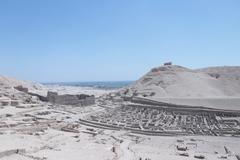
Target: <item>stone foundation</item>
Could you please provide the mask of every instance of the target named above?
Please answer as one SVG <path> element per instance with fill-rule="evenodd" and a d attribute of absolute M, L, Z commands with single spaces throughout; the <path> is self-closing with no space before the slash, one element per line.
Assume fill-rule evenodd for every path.
<path fill-rule="evenodd" d="M 59 94 L 55 92 L 51 92 L 49 91 L 47 95 L 47 97 L 48 101 L 55 104 L 68 105 L 86 106 L 87 106 L 95 104 L 95 98 L 94 96 L 84 95 L 86 94 L 76 95 L 71 95 L 67 94 L 63 95 L 57 95 Z"/>

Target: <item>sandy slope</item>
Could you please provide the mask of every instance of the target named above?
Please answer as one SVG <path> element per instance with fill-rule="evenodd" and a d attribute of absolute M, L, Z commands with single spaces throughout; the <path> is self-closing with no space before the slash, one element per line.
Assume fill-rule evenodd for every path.
<path fill-rule="evenodd" d="M 3 86 L 13 87 L 21 85 L 28 88 L 28 89 L 32 91 L 37 90 L 41 90 L 45 87 L 44 86 L 38 83 L 34 82 L 19 80 L 11 77 L 3 76 L 0 75 L 0 84 Z"/>
<path fill-rule="evenodd" d="M 46 104 L 42 106 L 31 108 L 18 108 L 14 106 L 3 106 L 0 110 L 1 111 L 0 118 L 1 122 L 0 133 L 0 152 L 3 152 L 14 149 L 26 149 L 25 155 L 13 154 L 9 156 L 5 156 L 1 159 L 8 160 L 14 160 L 18 159 L 25 160 L 32 160 L 36 159 L 41 160 L 77 160 L 81 159 L 96 160 L 136 160 L 149 158 L 152 160 L 171 160 L 188 159 L 193 160 L 195 153 L 201 153 L 208 159 L 217 160 L 220 155 L 227 156 L 227 159 L 236 159 L 235 155 L 239 155 L 239 138 L 229 137 L 164 137 L 156 136 L 156 137 L 137 135 L 131 134 L 125 131 L 115 131 L 93 128 L 79 124 L 78 119 L 105 109 L 97 105 L 86 107 L 79 107 L 63 106 L 59 107 Z M 185 144 L 188 148 L 187 152 L 190 157 L 181 157 L 176 149 L 177 141 L 179 139 L 183 139 Z M 61 128 L 64 126 L 72 125 L 77 123 L 77 129 L 80 133 L 74 133 L 66 132 Z M 8 82 L 10 87 L 11 86 L 22 84 L 22 82 L 4 78 L 1 77 L 1 82 L 4 82 L 4 87 Z M 178 73 L 185 72 L 185 74 L 190 75 L 196 72 L 180 67 Z M 212 80 L 212 77 L 207 77 L 205 73 L 200 73 L 199 76 L 202 75 L 202 79 L 207 80 Z M 55 88 L 60 92 L 64 93 L 70 91 L 66 88 Z M 231 153 L 226 154 L 224 149 L 224 145 L 229 149 Z M 112 147 L 116 146 L 116 153 L 113 154 Z M 168 77 L 169 83 L 176 83 L 171 81 L 172 77 Z M 6 117 L 5 114 L 11 114 L 11 117 Z M 78 88 L 74 91 L 78 92 Z M 163 86 L 162 90 L 165 90 Z M 136 83 L 141 83 L 140 81 Z M 183 82 L 179 84 L 184 84 Z"/>
<path fill-rule="evenodd" d="M 217 97 L 211 98 L 213 97 L 205 98 L 191 98 L 193 97 L 187 98 L 173 98 L 175 97 L 169 98 L 158 98 L 154 97 L 156 98 L 149 98 L 156 101 L 157 101 L 169 103 L 181 105 L 199 106 L 203 106 L 213 108 L 227 110 L 240 110 L 240 98 L 238 97 Z"/>
<path fill-rule="evenodd" d="M 200 97 L 204 98 L 215 97 L 240 97 L 240 83 L 238 78 L 240 77 L 240 67 L 235 67 L 237 68 L 222 71 L 222 68 L 218 68 L 218 70 L 213 70 L 220 74 L 219 77 L 209 73 L 207 69 L 201 70 L 193 70 L 179 66 L 175 65 L 171 65 L 169 66 L 163 66 L 153 69 L 137 81 L 131 88 L 131 92 L 135 92 L 135 95 L 157 97 L 157 98 L 162 97 L 195 97 L 193 98 Z"/>

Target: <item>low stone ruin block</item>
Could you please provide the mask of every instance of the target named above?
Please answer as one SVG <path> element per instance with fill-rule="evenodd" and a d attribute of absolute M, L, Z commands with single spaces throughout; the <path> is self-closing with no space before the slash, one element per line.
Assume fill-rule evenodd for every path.
<path fill-rule="evenodd" d="M 13 88 L 15 89 L 22 92 L 28 93 L 28 88 L 24 87 L 21 85 L 17 86 Z"/>
<path fill-rule="evenodd" d="M 1 152 L 0 153 L 0 158 L 7 157 L 5 156 L 10 156 L 14 154 L 22 154 L 26 152 L 26 150 L 24 149 L 12 149 L 14 150 L 9 150 Z"/>

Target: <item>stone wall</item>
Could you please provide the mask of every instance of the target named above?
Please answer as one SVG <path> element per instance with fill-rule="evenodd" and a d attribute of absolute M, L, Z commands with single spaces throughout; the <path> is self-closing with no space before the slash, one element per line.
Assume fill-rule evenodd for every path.
<path fill-rule="evenodd" d="M 26 150 L 24 149 L 12 149 L 14 150 L 9 150 L 1 152 L 0 153 L 0 158 L 7 157 L 5 156 L 10 156 L 14 154 L 22 154 L 26 152 Z"/>
<path fill-rule="evenodd" d="M 71 95 L 67 94 L 63 95 L 59 95 L 55 92 L 51 92 L 49 91 L 47 95 L 47 97 L 48 101 L 55 104 L 68 105 L 86 106 L 87 106 L 95 104 L 95 98 L 94 96 L 84 95 L 86 94 L 76 95 Z"/>
<path fill-rule="evenodd" d="M 17 86 L 13 88 L 17 89 L 16 90 L 29 94 L 29 95 L 38 97 L 41 101 L 49 102 L 54 104 L 69 105 L 83 106 L 87 106 L 95 104 L 95 98 L 92 94 L 92 96 L 84 94 L 76 95 L 64 94 L 66 95 L 58 95 L 58 93 L 56 92 L 52 92 L 48 91 L 47 96 L 48 97 L 45 97 L 35 93 L 28 92 L 28 88 L 26 88 L 22 86 Z"/>
<path fill-rule="evenodd" d="M 150 99 L 139 97 L 123 97 L 124 101 L 129 101 L 137 104 L 148 105 L 152 108 L 163 108 L 167 110 L 172 110 L 180 112 L 189 113 L 193 113 L 193 112 L 201 114 L 205 114 L 214 113 L 218 115 L 222 115 L 222 114 L 230 116 L 238 116 L 240 115 L 240 111 L 220 109 L 207 107 L 203 106 L 184 105 L 170 103 L 158 101 Z"/>
<path fill-rule="evenodd" d="M 15 86 L 14 89 L 15 89 L 22 92 L 28 93 L 28 88 L 24 87 L 21 85 L 17 86 Z"/>

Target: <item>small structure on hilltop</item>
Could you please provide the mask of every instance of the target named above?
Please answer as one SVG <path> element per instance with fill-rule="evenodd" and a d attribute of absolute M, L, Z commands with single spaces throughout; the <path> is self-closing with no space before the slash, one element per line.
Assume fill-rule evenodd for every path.
<path fill-rule="evenodd" d="M 164 63 L 164 66 L 167 66 L 172 65 L 172 62 L 168 62 Z"/>
<path fill-rule="evenodd" d="M 76 95 L 70 95 L 68 94 L 60 95 L 59 96 L 57 92 L 52 92 L 48 91 L 47 98 L 50 103 L 65 105 L 70 105 L 83 106 L 87 106 L 95 104 L 95 99 L 94 95 L 88 95 L 84 94 Z"/>

